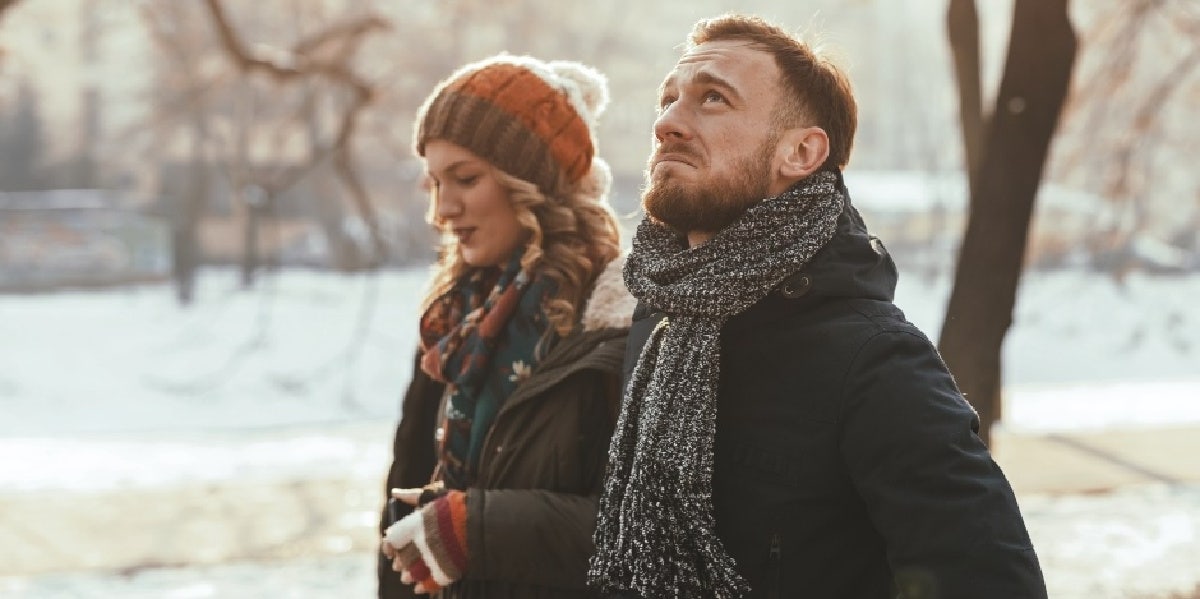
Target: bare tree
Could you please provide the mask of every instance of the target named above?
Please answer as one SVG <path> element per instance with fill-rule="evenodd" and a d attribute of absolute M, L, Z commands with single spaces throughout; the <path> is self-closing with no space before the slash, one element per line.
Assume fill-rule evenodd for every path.
<path fill-rule="evenodd" d="M 192 17 L 186 6 L 178 3 L 147 4 L 141 6 L 141 15 L 151 39 L 159 50 L 155 78 L 155 114 L 149 127 L 139 127 L 138 132 L 148 132 L 151 138 L 149 146 L 155 149 L 168 146 L 176 133 L 187 136 L 187 171 L 183 177 L 186 182 L 163 196 L 171 232 L 172 276 L 178 301 L 184 305 L 190 304 L 194 297 L 196 273 L 201 263 L 201 252 L 198 241 L 198 226 L 207 206 L 211 180 L 210 155 L 206 148 L 210 140 L 211 97 L 221 78 L 220 74 L 215 75 L 203 73 L 205 39 L 193 29 L 185 25 Z M 172 165 L 160 165 L 160 177 L 172 178 L 174 174 L 164 167 Z"/>
<path fill-rule="evenodd" d="M 7 11 L 14 6 L 19 3 L 20 0 L 0 0 L 0 22 L 2 22 Z M 2 45 L 0 45 L 0 61 L 4 60 L 4 49 Z"/>
<path fill-rule="evenodd" d="M 960 120 L 969 189 L 976 183 L 984 135 L 984 121 L 982 103 L 980 45 L 978 16 L 974 0 L 950 0 L 947 16 L 947 30 L 953 58 L 960 106 Z"/>
<path fill-rule="evenodd" d="M 1033 208 L 1050 145 L 1068 89 L 1076 52 L 1076 40 L 1068 13 L 1068 0 L 1016 0 L 1008 53 L 993 114 L 985 125 L 977 175 L 970 189 L 970 213 L 938 346 L 967 398 L 979 413 L 981 438 L 988 442 L 992 424 L 1000 418 L 1001 350 L 1012 319 Z M 971 27 L 973 21 L 962 18 L 963 2 L 951 3 L 951 29 Z M 978 85 L 979 77 L 960 74 L 970 67 L 959 67 L 958 87 Z M 957 64 L 969 61 L 970 43 L 954 46 Z M 960 91 L 959 98 L 979 97 L 979 91 Z M 950 34 L 951 39 L 970 39 L 970 32 Z"/>
<path fill-rule="evenodd" d="M 325 161 L 329 161 L 333 171 L 348 192 L 368 232 L 373 250 L 369 265 L 380 265 L 386 257 L 386 249 L 375 208 L 355 164 L 353 151 L 360 118 L 376 94 L 374 85 L 354 70 L 354 58 L 367 35 L 390 28 L 390 23 L 381 17 L 370 15 L 339 22 L 295 42 L 290 50 L 269 55 L 254 50 L 243 39 L 220 0 L 206 0 L 205 5 L 224 53 L 238 71 L 246 75 L 264 75 L 279 85 L 296 86 L 303 93 L 311 90 L 311 85 L 328 85 L 348 98 L 340 109 L 337 126 L 331 141 L 311 153 L 304 163 L 282 169 L 265 177 L 258 177 L 255 186 L 263 196 L 261 202 L 250 202 L 247 220 L 245 258 L 243 262 L 243 280 L 248 284 L 257 265 L 257 236 L 258 218 L 263 207 L 270 206 L 278 194 L 294 185 L 300 178 Z M 302 130 L 306 125 L 300 117 L 286 125 Z"/>
<path fill-rule="evenodd" d="M 1132 248 L 1135 239 L 1154 227 L 1156 212 L 1170 217 L 1157 219 L 1160 237 L 1185 239 L 1200 218 L 1200 188 L 1195 177 L 1171 177 L 1173 173 L 1191 173 L 1200 130 L 1192 116 L 1194 99 L 1200 92 L 1200 11 L 1194 4 L 1136 0 L 1132 2 L 1110 2 L 1091 5 L 1098 14 L 1093 26 L 1085 33 L 1090 59 L 1083 67 L 1065 114 L 1066 139 L 1072 142 L 1055 168 L 1056 175 L 1098 194 L 1110 204 L 1108 214 L 1121 215 L 1100 224 L 1087 242 L 1095 263 L 1107 269 L 1117 281 L 1137 266 Z M 1196 198 L 1190 218 L 1185 198 Z"/>

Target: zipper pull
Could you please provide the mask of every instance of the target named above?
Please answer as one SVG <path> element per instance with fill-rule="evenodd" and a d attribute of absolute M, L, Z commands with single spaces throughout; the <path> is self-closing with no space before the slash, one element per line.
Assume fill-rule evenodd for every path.
<path fill-rule="evenodd" d="M 779 599 L 781 595 L 782 580 L 781 555 L 781 536 L 779 532 L 772 533 L 769 555 L 770 570 L 774 580 L 770 581 L 771 586 L 769 587 L 767 595 L 768 599 Z"/>

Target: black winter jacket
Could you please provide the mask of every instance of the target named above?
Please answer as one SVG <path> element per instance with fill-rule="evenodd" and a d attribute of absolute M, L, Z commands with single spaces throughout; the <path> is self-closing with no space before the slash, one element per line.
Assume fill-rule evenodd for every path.
<path fill-rule="evenodd" d="M 719 397 L 713 496 L 718 535 L 752 589 L 751 597 L 874 598 L 1046 598 L 1043 577 L 1011 487 L 978 436 L 978 417 L 964 399 L 934 346 L 892 303 L 897 276 L 894 263 L 877 239 L 871 238 L 856 211 L 850 207 L 840 217 L 837 235 L 802 271 L 793 274 L 763 300 L 729 320 L 722 331 Z M 641 304 L 635 314 L 624 365 L 626 383 L 652 329 L 664 316 Z"/>

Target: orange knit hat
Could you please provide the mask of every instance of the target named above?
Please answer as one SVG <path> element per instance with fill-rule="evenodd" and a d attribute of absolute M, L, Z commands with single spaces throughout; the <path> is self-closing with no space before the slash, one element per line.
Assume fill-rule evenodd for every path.
<path fill-rule="evenodd" d="M 417 154 L 423 156 L 426 142 L 432 139 L 444 139 L 467 149 L 513 176 L 536 184 L 543 193 L 552 196 L 567 193 L 577 188 L 598 160 L 593 130 L 596 118 L 609 102 L 605 77 L 594 69 L 575 62 L 563 61 L 546 62 L 527 56 L 499 55 L 463 66 L 435 88 L 417 114 L 413 144 Z"/>

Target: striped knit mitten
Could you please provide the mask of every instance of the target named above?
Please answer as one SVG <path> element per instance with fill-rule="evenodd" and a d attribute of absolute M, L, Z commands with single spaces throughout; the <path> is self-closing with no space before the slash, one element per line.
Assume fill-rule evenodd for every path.
<path fill-rule="evenodd" d="M 422 585 L 425 591 L 431 594 L 461 578 L 467 567 L 468 557 L 466 534 L 466 493 L 461 491 L 450 491 L 390 526 L 386 532 L 384 541 L 394 547 L 396 558 L 413 579 L 413 583 Z"/>

